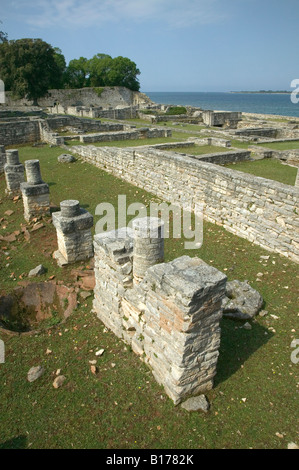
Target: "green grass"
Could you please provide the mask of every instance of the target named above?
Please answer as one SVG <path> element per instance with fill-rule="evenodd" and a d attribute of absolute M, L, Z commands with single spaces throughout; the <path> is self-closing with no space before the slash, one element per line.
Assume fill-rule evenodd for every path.
<path fill-rule="evenodd" d="M 273 149 L 274 150 L 284 150 L 299 149 L 299 140 L 297 141 L 279 142 L 275 142 L 262 144 L 258 144 L 261 146 Z"/>
<path fill-rule="evenodd" d="M 276 181 L 286 184 L 294 186 L 296 178 L 297 172 L 297 168 L 282 164 L 279 160 L 273 159 L 265 159 L 261 160 L 244 162 L 233 164 L 226 165 L 226 167 L 236 170 L 251 174 Z"/>
<path fill-rule="evenodd" d="M 208 154 L 212 153 L 225 152 L 229 151 L 229 149 L 223 147 L 219 147 L 211 145 L 204 145 L 202 146 L 196 145 L 193 147 L 182 147 L 173 149 L 173 151 L 193 155 L 201 155 Z"/>
<path fill-rule="evenodd" d="M 80 299 L 77 309 L 64 325 L 56 325 L 50 331 L 31 336 L 11 336 L 0 332 L 6 348 L 6 362 L 0 366 L 0 448 L 83 448 L 116 449 L 285 448 L 289 442 L 298 442 L 297 423 L 296 384 L 298 380 L 298 366 L 291 362 L 291 341 L 298 337 L 297 297 L 298 277 L 298 266 L 284 258 L 268 252 L 209 223 L 204 223 L 204 245 L 198 250 L 185 251 L 182 239 L 170 239 L 165 242 L 166 262 L 184 254 L 198 256 L 227 274 L 229 279 L 247 280 L 263 295 L 268 315 L 251 321 L 252 330 L 241 329 L 242 323 L 224 319 L 221 324 L 222 334 L 220 353 L 214 389 L 207 394 L 211 404 L 211 411 L 206 415 L 186 412 L 179 406 L 175 407 L 154 379 L 150 371 L 125 344 L 108 331 L 91 310 L 92 298 Z M 97 204 L 104 201 L 116 204 L 118 194 L 126 194 L 129 202 L 158 200 L 154 196 L 109 175 L 94 166 L 78 161 L 72 164 L 57 164 L 57 156 L 64 151 L 58 148 L 19 147 L 21 160 L 39 158 L 43 179 L 50 184 L 51 202 L 57 206 L 62 199 L 76 199 L 93 214 Z M 2 290 L 8 291 L 17 285 L 21 274 L 44 262 L 49 271 L 40 280 L 44 280 L 53 275 L 68 285 L 71 281 L 70 271 L 79 264 L 59 269 L 50 254 L 56 247 L 56 233 L 53 226 L 45 221 L 45 227 L 31 234 L 30 243 L 19 236 L 17 241 L 10 244 L 0 243 L 1 263 L 0 279 Z M 6 219 L 0 231 L 2 235 L 20 228 L 20 223 L 24 223 L 22 201 L 14 202 L 4 195 L 5 181 L 0 175 L 0 215 Z M 45 368 L 44 376 L 30 384 L 26 379 L 28 369 L 39 364 Z M 100 347 L 105 349 L 104 355 L 98 359 L 98 375 L 91 374 L 89 361 L 96 358 L 95 353 Z M 52 385 L 57 368 L 67 377 L 64 386 L 56 391 Z M 260 255 L 270 255 L 269 260 L 261 260 Z M 9 209 L 15 212 L 10 216 L 3 215 Z"/>

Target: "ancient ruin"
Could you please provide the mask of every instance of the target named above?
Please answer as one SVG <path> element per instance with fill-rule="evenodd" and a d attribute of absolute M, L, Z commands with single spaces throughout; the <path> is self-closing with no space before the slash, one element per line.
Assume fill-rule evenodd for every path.
<path fill-rule="evenodd" d="M 220 332 L 219 323 L 222 316 L 221 301 L 225 294 L 226 276 L 200 259 L 184 256 L 169 263 L 163 263 L 163 223 L 155 218 L 143 218 L 135 221 L 133 229 L 123 228 L 118 231 L 96 235 L 94 239 L 96 285 L 94 291 L 94 310 L 103 323 L 119 337 L 124 339 L 139 357 L 150 366 L 157 381 L 164 386 L 166 392 L 176 405 L 187 397 L 202 393 L 212 388 L 215 374 L 220 343 Z"/>
<path fill-rule="evenodd" d="M 37 216 L 50 215 L 49 185 L 42 180 L 40 169 L 40 164 L 39 160 L 25 160 L 25 166 L 27 181 L 20 184 L 24 208 L 24 217 L 27 222 Z"/>
<path fill-rule="evenodd" d="M 58 249 L 54 254 L 58 264 L 61 266 L 78 261 L 87 259 L 93 256 L 93 250 L 91 228 L 93 225 L 93 216 L 88 212 L 80 207 L 78 200 L 65 200 L 60 203 L 60 211 L 52 214 L 53 224 L 55 226 L 57 233 Z"/>
<path fill-rule="evenodd" d="M 78 158 L 98 167 L 183 209 L 194 210 L 199 203 L 204 207 L 203 215 L 206 220 L 222 226 L 228 231 L 264 248 L 273 253 L 278 253 L 295 262 L 299 262 L 298 225 L 298 176 L 294 187 L 223 167 L 227 163 L 250 161 L 254 158 L 276 158 L 291 166 L 298 166 L 298 150 L 273 150 L 266 144 L 299 140 L 298 123 L 293 121 L 270 125 L 266 121 L 242 113 L 202 110 L 198 108 L 186 107 L 186 114 L 175 116 L 166 115 L 169 106 L 158 106 L 136 95 L 127 94 L 122 107 L 119 103 L 120 97 L 109 91 L 110 103 L 99 102 L 87 103 L 92 94 L 82 91 L 83 100 L 68 96 L 65 89 L 61 95 L 51 91 L 44 102 L 48 109 L 29 116 L 21 111 L 17 117 L 10 116 L 7 108 L 0 118 L 0 172 L 4 170 L 8 195 L 22 194 L 25 221 L 29 222 L 34 218 L 50 214 L 50 186 L 42 180 L 40 161 L 35 159 L 25 161 L 26 183 L 24 179 L 24 165 L 19 162 L 18 150 L 5 150 L 5 146 L 28 143 L 63 147 L 64 153 L 57 158 L 59 163 L 70 163 Z M 227 275 L 196 257 L 183 256 L 164 263 L 164 225 L 162 219 L 149 217 L 134 220 L 132 228 L 124 227 L 115 231 L 92 236 L 93 215 L 81 207 L 78 200 L 65 200 L 60 203 L 60 211 L 52 213 L 52 221 L 57 233 L 58 248 L 53 255 L 60 267 L 94 258 L 94 270 L 95 280 L 93 309 L 99 319 L 131 348 L 151 369 L 155 377 L 175 404 L 212 389 L 218 359 L 221 333 L 219 323 L 223 316 L 251 321 L 263 304 L 263 298 L 245 282 L 234 281 L 227 284 Z M 171 127 L 156 125 L 165 120 L 182 127 L 182 135 L 186 124 L 201 126 L 192 136 L 182 142 L 173 142 Z M 99 143 L 126 140 L 142 140 L 151 138 L 164 138 L 163 143 L 122 148 L 98 145 Z M 139 127 L 121 122 L 100 122 L 98 117 L 123 120 L 138 116 L 154 125 Z M 220 146 L 220 152 L 195 155 L 187 152 L 197 146 Z M 234 139 L 249 144 L 247 149 L 232 146 Z M 241 307 L 247 306 L 248 297 L 253 299 L 245 313 Z M 234 290 L 242 292 L 236 301 Z M 55 297 L 56 286 L 49 286 Z"/>
<path fill-rule="evenodd" d="M 19 158 L 18 150 L 6 150 L 6 163 L 4 166 L 4 170 L 6 182 L 7 187 L 6 192 L 11 195 L 20 193 L 20 186 L 23 181 L 24 183 L 24 165 L 20 163 Z"/>

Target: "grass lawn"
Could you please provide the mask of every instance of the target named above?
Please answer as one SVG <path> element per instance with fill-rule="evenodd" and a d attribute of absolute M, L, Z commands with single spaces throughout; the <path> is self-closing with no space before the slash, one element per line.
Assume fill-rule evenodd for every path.
<path fill-rule="evenodd" d="M 273 159 L 262 159 L 262 160 L 242 162 L 226 165 L 226 167 L 265 178 L 271 179 L 282 183 L 294 186 L 296 178 L 297 172 L 297 168 L 282 164 L 279 160 Z"/>
<path fill-rule="evenodd" d="M 104 327 L 91 311 L 92 297 L 85 300 L 80 298 L 77 309 L 67 322 L 32 336 L 12 336 L 0 331 L 0 337 L 5 343 L 6 352 L 5 363 L 0 365 L 0 448 L 79 448 L 124 449 L 277 448 L 286 448 L 289 442 L 298 442 L 296 390 L 298 379 L 298 366 L 291 361 L 291 342 L 298 337 L 298 266 L 285 258 L 268 252 L 209 223 L 205 223 L 203 245 L 199 250 L 185 251 L 182 238 L 165 240 L 166 262 L 184 254 L 198 256 L 227 274 L 229 279 L 248 280 L 263 296 L 268 314 L 251 322 L 252 330 L 241 329 L 243 323 L 225 319 L 221 321 L 222 335 L 220 353 L 214 389 L 207 394 L 212 407 L 208 414 L 190 413 L 174 405 L 154 379 L 150 371 L 127 346 Z M 19 148 L 20 160 L 39 158 L 41 165 L 42 177 L 50 186 L 51 203 L 56 206 L 64 199 L 76 199 L 93 214 L 97 204 L 102 202 L 116 203 L 118 194 L 127 194 L 128 204 L 135 201 L 148 203 L 156 197 L 118 179 L 89 164 L 80 161 L 70 164 L 59 164 L 56 157 L 65 151 L 58 148 L 36 148 L 23 146 Z M 31 233 L 28 242 L 21 232 L 14 243 L 0 242 L 1 266 L 0 274 L 1 290 L 8 292 L 37 264 L 43 263 L 49 271 L 39 279 L 45 280 L 52 276 L 66 284 L 72 284 L 71 269 L 88 264 L 80 263 L 59 269 L 50 254 L 56 249 L 56 232 L 52 224 L 45 220 L 44 227 Z M 6 196 L 4 176 L 0 174 L 0 206 L 1 236 L 20 229 L 20 224 L 24 223 L 22 200 L 14 201 Z M 45 369 L 44 375 L 32 384 L 26 380 L 28 369 L 41 364 Z M 91 373 L 89 361 L 96 359 L 95 353 L 100 347 L 105 349 L 103 356 L 97 359 L 99 371 L 95 376 Z M 57 369 L 67 378 L 62 388 L 54 389 L 52 385 Z M 11 216 L 5 215 L 6 210 L 13 210 Z M 46 354 L 47 348 L 53 352 Z"/>
<path fill-rule="evenodd" d="M 260 145 L 260 146 L 270 148 L 274 150 L 284 150 L 299 149 L 299 139 L 298 141 L 278 142 L 267 143 L 263 144 L 257 144 Z"/>

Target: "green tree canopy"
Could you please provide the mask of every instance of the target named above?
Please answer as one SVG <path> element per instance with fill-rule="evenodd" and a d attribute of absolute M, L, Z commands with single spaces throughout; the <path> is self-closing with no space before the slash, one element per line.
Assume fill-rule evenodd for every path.
<path fill-rule="evenodd" d="M 111 64 L 110 69 L 107 74 L 107 86 L 123 86 L 135 91 L 139 91 L 140 85 L 137 76 L 141 74 L 135 63 L 129 59 L 125 57 L 120 56 L 113 59 Z"/>
<path fill-rule="evenodd" d="M 60 72 L 60 76 L 54 81 L 59 82 L 58 85 L 56 82 L 56 86 L 52 86 L 51 88 L 55 88 L 55 87 L 59 88 L 63 88 L 66 78 L 66 70 L 67 70 L 65 58 L 60 48 L 56 47 L 54 47 L 54 56 L 55 60 Z"/>
<path fill-rule="evenodd" d="M 25 97 L 37 104 L 37 99 L 45 95 L 48 89 L 55 88 L 60 86 L 64 70 L 59 61 L 61 61 L 60 52 L 55 51 L 52 46 L 40 39 L 21 39 L 13 41 L 6 41 L 0 44 L 0 70 L 1 78 L 4 82 L 7 90 L 12 92 L 16 98 L 21 98 Z"/>
<path fill-rule="evenodd" d="M 81 88 L 89 86 L 88 79 L 89 75 L 88 68 L 88 61 L 85 57 L 81 57 L 78 59 L 74 59 L 70 61 L 66 71 L 65 80 L 65 85 L 69 88 Z"/>
<path fill-rule="evenodd" d="M 139 91 L 140 85 L 137 77 L 140 73 L 140 72 L 135 63 L 129 59 L 121 56 L 114 58 L 106 54 L 98 53 L 89 60 L 83 57 L 71 60 L 67 68 L 66 75 L 66 86 L 69 88 L 79 88 L 91 86 L 95 87 L 102 86 L 123 86 L 132 90 Z"/>
<path fill-rule="evenodd" d="M 0 43 L 6 42 L 8 40 L 7 37 L 7 33 L 6 33 L 2 31 L 0 31 Z M 0 23 L 2 24 L 2 22 L 0 19 Z"/>

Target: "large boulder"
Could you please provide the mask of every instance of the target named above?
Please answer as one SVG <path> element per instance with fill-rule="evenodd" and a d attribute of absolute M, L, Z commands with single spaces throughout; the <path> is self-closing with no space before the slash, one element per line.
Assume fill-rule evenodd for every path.
<path fill-rule="evenodd" d="M 73 155 L 69 154 L 60 154 L 62 155 L 58 156 L 58 162 L 63 163 L 72 163 L 72 162 L 76 161 L 76 159 Z"/>
<path fill-rule="evenodd" d="M 247 280 L 243 282 L 236 280 L 234 280 L 227 283 L 226 292 L 226 297 L 222 300 L 223 316 L 226 317 L 241 320 L 249 320 L 256 316 L 262 307 L 263 303 L 263 299 L 261 295 L 254 289 L 249 285 Z"/>

